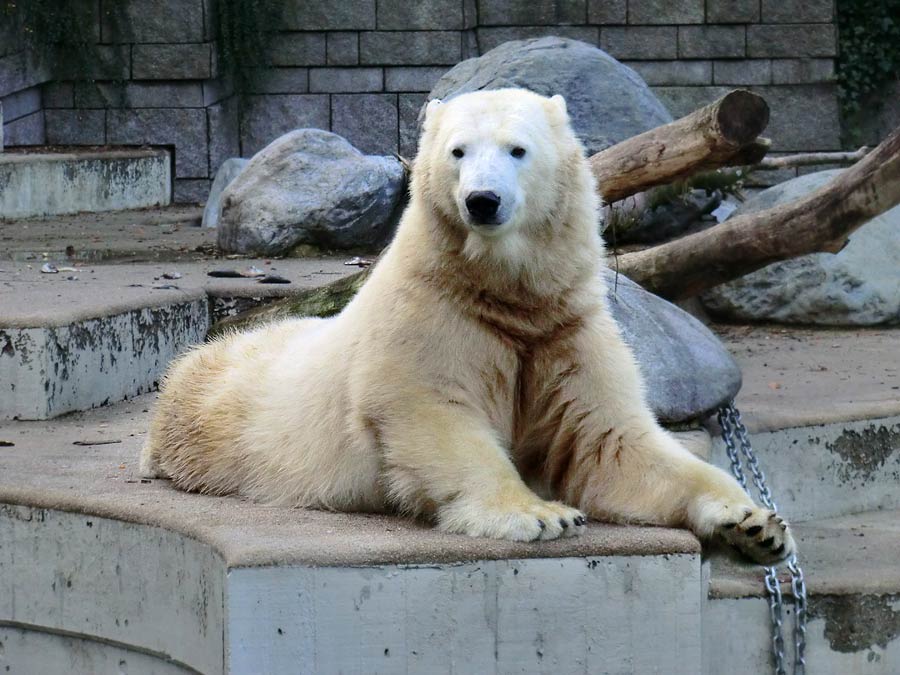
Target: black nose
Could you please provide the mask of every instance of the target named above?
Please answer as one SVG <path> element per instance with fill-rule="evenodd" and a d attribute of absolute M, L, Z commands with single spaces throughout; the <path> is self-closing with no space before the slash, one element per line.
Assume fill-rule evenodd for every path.
<path fill-rule="evenodd" d="M 469 194 L 465 201 L 466 207 L 470 214 L 477 223 L 482 224 L 490 224 L 494 223 L 501 202 L 501 198 L 493 192 L 487 191 L 476 191 Z"/>

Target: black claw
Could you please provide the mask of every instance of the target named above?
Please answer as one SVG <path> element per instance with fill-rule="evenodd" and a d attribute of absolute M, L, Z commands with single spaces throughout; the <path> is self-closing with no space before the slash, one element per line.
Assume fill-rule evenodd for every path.
<path fill-rule="evenodd" d="M 773 513 L 770 513 L 769 520 L 775 519 L 777 518 L 777 514 L 775 512 L 771 512 Z"/>
<path fill-rule="evenodd" d="M 539 527 L 542 531 L 546 529 L 546 525 L 543 520 L 539 519 L 538 520 Z"/>
<path fill-rule="evenodd" d="M 759 542 L 759 546 L 767 548 L 771 546 L 774 542 L 774 537 L 769 537 Z"/>
<path fill-rule="evenodd" d="M 782 522 L 780 525 L 782 530 L 786 532 L 787 526 L 786 524 Z"/>
<path fill-rule="evenodd" d="M 780 555 L 784 553 L 785 549 L 785 545 L 783 542 L 782 544 L 771 552 L 775 555 Z"/>
<path fill-rule="evenodd" d="M 578 515 L 574 520 L 574 523 L 578 526 L 583 526 L 586 522 L 586 518 L 583 516 Z"/>
<path fill-rule="evenodd" d="M 746 530 L 746 534 L 751 537 L 755 536 L 756 535 L 762 531 L 762 527 L 760 526 L 752 526 Z"/>
<path fill-rule="evenodd" d="M 723 528 L 726 529 L 733 529 L 738 524 L 735 522 L 731 522 L 723 524 Z"/>
<path fill-rule="evenodd" d="M 568 528 L 569 526 L 568 522 L 563 518 L 561 517 L 560 516 L 559 521 L 560 525 L 564 530 Z"/>
<path fill-rule="evenodd" d="M 752 516 L 753 512 L 753 511 L 749 509 L 744 512 L 744 516 L 740 522 L 742 523 L 743 522 Z"/>

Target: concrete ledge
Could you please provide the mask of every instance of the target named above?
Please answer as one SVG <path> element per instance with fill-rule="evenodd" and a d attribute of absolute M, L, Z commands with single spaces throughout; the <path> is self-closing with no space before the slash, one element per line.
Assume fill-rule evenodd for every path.
<path fill-rule="evenodd" d="M 74 150 L 67 152 L 43 152 L 21 149 L 0 154 L 0 219 L 27 218 L 59 214 L 72 214 L 85 211 L 109 211 L 159 206 L 171 203 L 171 161 L 168 151 L 152 149 L 98 150 Z"/>

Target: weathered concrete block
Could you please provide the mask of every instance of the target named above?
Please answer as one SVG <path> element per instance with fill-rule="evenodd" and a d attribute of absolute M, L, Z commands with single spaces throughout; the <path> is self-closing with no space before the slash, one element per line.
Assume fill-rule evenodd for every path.
<path fill-rule="evenodd" d="M 627 7 L 626 0 L 588 0 L 588 23 L 595 24 L 625 24 L 627 19 Z"/>
<path fill-rule="evenodd" d="M 330 125 L 330 113 L 329 96 L 322 94 L 309 94 L 305 95 L 270 95 L 249 97 L 249 107 L 241 128 L 241 153 L 235 153 L 245 157 L 251 156 L 279 137 L 292 130 L 302 128 L 316 128 L 328 130 Z"/>
<path fill-rule="evenodd" d="M 310 71 L 309 89 L 313 93 L 343 93 L 374 92 L 383 91 L 384 76 L 381 68 L 349 67 L 345 68 L 317 68 Z"/>
<path fill-rule="evenodd" d="M 418 122 L 419 112 L 427 99 L 427 94 L 409 93 L 399 94 L 399 147 L 398 154 L 408 159 L 412 159 L 416 156 L 419 135 Z"/>
<path fill-rule="evenodd" d="M 420 65 L 454 64 L 461 59 L 461 33 L 453 31 L 399 31 L 393 32 L 379 31 L 362 33 L 360 37 L 360 63 L 370 65 Z"/>
<path fill-rule="evenodd" d="M 715 61 L 713 68 L 714 83 L 718 85 L 764 85 L 772 83 L 772 62 L 767 59 L 744 59 L 736 60 Z"/>
<path fill-rule="evenodd" d="M 208 177 L 208 148 L 206 114 L 203 109 L 172 108 L 126 110 L 107 110 L 107 142 L 111 144 L 130 145 L 175 145 L 175 177 L 180 178 Z"/>
<path fill-rule="evenodd" d="M 206 79 L 212 77 L 212 52 L 210 43 L 194 43 L 192 44 L 177 44 L 155 45 L 144 44 L 134 45 L 132 53 L 134 61 L 132 72 L 134 79 L 150 80 L 161 79 Z"/>
<path fill-rule="evenodd" d="M 42 110 L 41 88 L 36 86 L 9 95 L 3 98 L 2 102 L 4 109 L 4 115 L 7 123 Z"/>
<path fill-rule="evenodd" d="M 481 0 L 478 4 L 478 21 L 481 26 L 504 25 L 548 25 L 583 24 L 586 19 L 586 0 Z"/>
<path fill-rule="evenodd" d="M 310 68 L 268 68 L 252 69 L 251 74 L 250 92 L 258 94 L 297 94 L 306 93 L 310 90 L 309 75 Z"/>
<path fill-rule="evenodd" d="M 326 60 L 328 65 L 336 66 L 345 65 L 355 65 L 359 63 L 359 32 L 331 32 L 327 34 L 326 45 Z"/>
<path fill-rule="evenodd" d="M 70 108 L 74 107 L 74 85 L 70 82 L 51 82 L 43 85 L 42 90 L 42 100 L 44 109 L 57 108 Z"/>
<path fill-rule="evenodd" d="M 206 108 L 209 133 L 209 175 L 214 176 L 223 162 L 229 158 L 238 156 L 240 151 L 239 103 L 237 98 L 231 98 Z"/>
<path fill-rule="evenodd" d="M 365 154 L 384 155 L 396 153 L 398 149 L 398 109 L 397 96 L 393 94 L 341 94 L 332 96 L 332 131 L 344 137 L 353 145 Z"/>
<path fill-rule="evenodd" d="M 698 85 L 711 84 L 713 77 L 713 67 L 711 61 L 625 61 L 624 63 L 636 71 L 648 85 Z"/>
<path fill-rule="evenodd" d="M 343 0 L 337 3 L 330 0 L 286 0 L 285 4 L 283 23 L 288 30 L 374 30 L 376 26 L 376 0 Z"/>
<path fill-rule="evenodd" d="M 773 148 L 782 151 L 822 151 L 839 150 L 841 146 L 841 133 L 840 116 L 836 84 L 809 84 L 804 85 L 761 87 L 752 89 L 765 98 L 771 109 L 770 121 L 765 133 L 773 140 Z"/>
<path fill-rule="evenodd" d="M 273 66 L 313 66 L 326 64 L 326 37 L 324 33 L 282 33 L 272 37 L 269 57 Z"/>
<path fill-rule="evenodd" d="M 86 64 L 82 64 L 81 59 L 63 54 L 60 58 L 60 71 L 53 74 L 56 79 L 67 80 L 104 80 L 125 81 L 130 79 L 132 75 L 131 70 L 132 59 L 130 45 L 97 45 L 93 50 L 93 58 Z"/>
<path fill-rule="evenodd" d="M 628 24 L 699 24 L 704 22 L 704 0 L 628 0 Z"/>
<path fill-rule="evenodd" d="M 478 28 L 476 32 L 479 54 L 483 54 L 506 42 L 548 36 L 553 36 L 578 40 L 595 46 L 599 39 L 599 28 L 592 26 L 563 26 L 553 27 L 531 26 L 509 26 L 511 27 Z"/>
<path fill-rule="evenodd" d="M 11 54 L 0 59 L 0 97 L 38 85 L 51 79 L 47 67 L 40 63 L 35 54 L 30 50 Z"/>
<path fill-rule="evenodd" d="M 231 77 L 227 76 L 223 76 L 208 80 L 204 80 L 201 84 L 203 95 L 203 105 L 208 106 L 222 101 L 234 95 L 234 83 Z"/>
<path fill-rule="evenodd" d="M 209 325 L 208 302 L 204 291 L 168 291 L 170 299 L 157 305 L 117 312 L 95 318 L 85 318 L 62 325 L 0 328 L 0 341 L 7 345 L 5 356 L 0 362 L 0 381 L 6 391 L 0 399 L 0 418 L 46 419 L 77 410 L 83 410 L 128 398 L 153 389 L 170 361 L 184 349 L 203 340 Z"/>
<path fill-rule="evenodd" d="M 409 2 L 405 0 L 380 0 L 377 4 L 377 29 L 382 30 L 459 30 L 464 27 L 463 6 L 462 2 L 448 2 L 444 0 L 420 0 L 416 2 Z M 481 2 L 481 7 L 484 12 L 485 2 Z"/>
<path fill-rule="evenodd" d="M 835 0 L 761 0 L 762 22 L 767 23 L 831 23 L 835 17 Z"/>
<path fill-rule="evenodd" d="M 168 204 L 170 200 L 171 169 L 169 153 L 162 150 L 133 150 L 97 151 L 73 153 L 35 153 L 23 154 L 7 152 L 0 155 L 0 183 L 4 188 L 0 193 L 0 218 L 24 218 L 91 211 L 106 211 L 143 208 Z"/>
<path fill-rule="evenodd" d="M 605 27 L 601 29 L 600 34 L 599 46 L 613 57 L 620 60 L 633 59 L 637 60 L 676 59 L 678 55 L 678 45 L 677 28 L 670 26 L 662 27 L 636 26 L 634 27 Z"/>
<path fill-rule="evenodd" d="M 203 204 L 206 200 L 211 188 L 211 180 L 207 179 L 176 179 L 174 183 L 173 198 L 173 202 L 179 204 Z"/>
<path fill-rule="evenodd" d="M 6 146 L 39 145 L 45 143 L 44 113 L 39 111 L 4 124 L 4 142 Z"/>
<path fill-rule="evenodd" d="M 106 110 L 98 110 L 50 109 L 45 111 L 44 115 L 46 139 L 48 143 L 60 145 L 102 145 L 106 143 Z"/>
<path fill-rule="evenodd" d="M 797 25 L 760 25 L 747 27 L 747 55 L 751 57 L 831 57 L 837 54 L 836 27 L 831 24 L 799 24 Z"/>
<path fill-rule="evenodd" d="M 385 69 L 385 90 L 391 92 L 429 92 L 447 69 L 440 67 L 390 67 Z"/>
<path fill-rule="evenodd" d="M 716 100 L 730 91 L 729 87 L 713 86 L 693 86 L 689 87 L 677 86 L 651 86 L 652 91 L 662 102 L 674 118 L 682 117 Z"/>
<path fill-rule="evenodd" d="M 121 83 L 99 82 L 77 82 L 74 88 L 74 102 L 76 108 L 155 108 L 204 107 L 204 102 L 202 85 L 198 82 L 133 82 Z"/>
<path fill-rule="evenodd" d="M 777 59 L 772 61 L 772 80 L 774 84 L 817 83 L 833 81 L 835 75 L 835 64 L 833 59 Z"/>
<path fill-rule="evenodd" d="M 759 0 L 729 0 L 724 2 L 718 1 L 708 2 L 706 8 L 706 20 L 708 24 L 737 23 L 755 23 L 760 21 L 760 11 Z"/>
<path fill-rule="evenodd" d="M 728 58 L 743 57 L 745 53 L 745 42 L 746 38 L 744 26 L 685 26 L 678 28 L 678 55 L 683 58 Z"/>
<path fill-rule="evenodd" d="M 101 0 L 101 19 L 102 41 L 106 43 L 179 43 L 201 42 L 205 40 L 203 0 Z"/>

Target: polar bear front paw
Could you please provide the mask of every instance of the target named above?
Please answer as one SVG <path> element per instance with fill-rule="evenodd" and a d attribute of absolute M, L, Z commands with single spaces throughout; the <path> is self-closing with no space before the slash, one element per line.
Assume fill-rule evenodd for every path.
<path fill-rule="evenodd" d="M 790 529 L 787 523 L 773 511 L 758 507 L 743 507 L 736 520 L 726 519 L 717 529 L 718 534 L 728 543 L 756 562 L 765 565 L 772 565 L 792 555 L 795 551 L 795 543 Z"/>
<path fill-rule="evenodd" d="M 464 534 L 471 536 L 520 541 L 548 540 L 579 535 L 584 532 L 587 518 L 581 511 L 557 502 L 544 501 L 536 497 L 514 505 L 500 506 L 490 506 L 479 500 L 460 498 L 440 509 L 438 515 L 438 526 L 443 531 Z"/>

